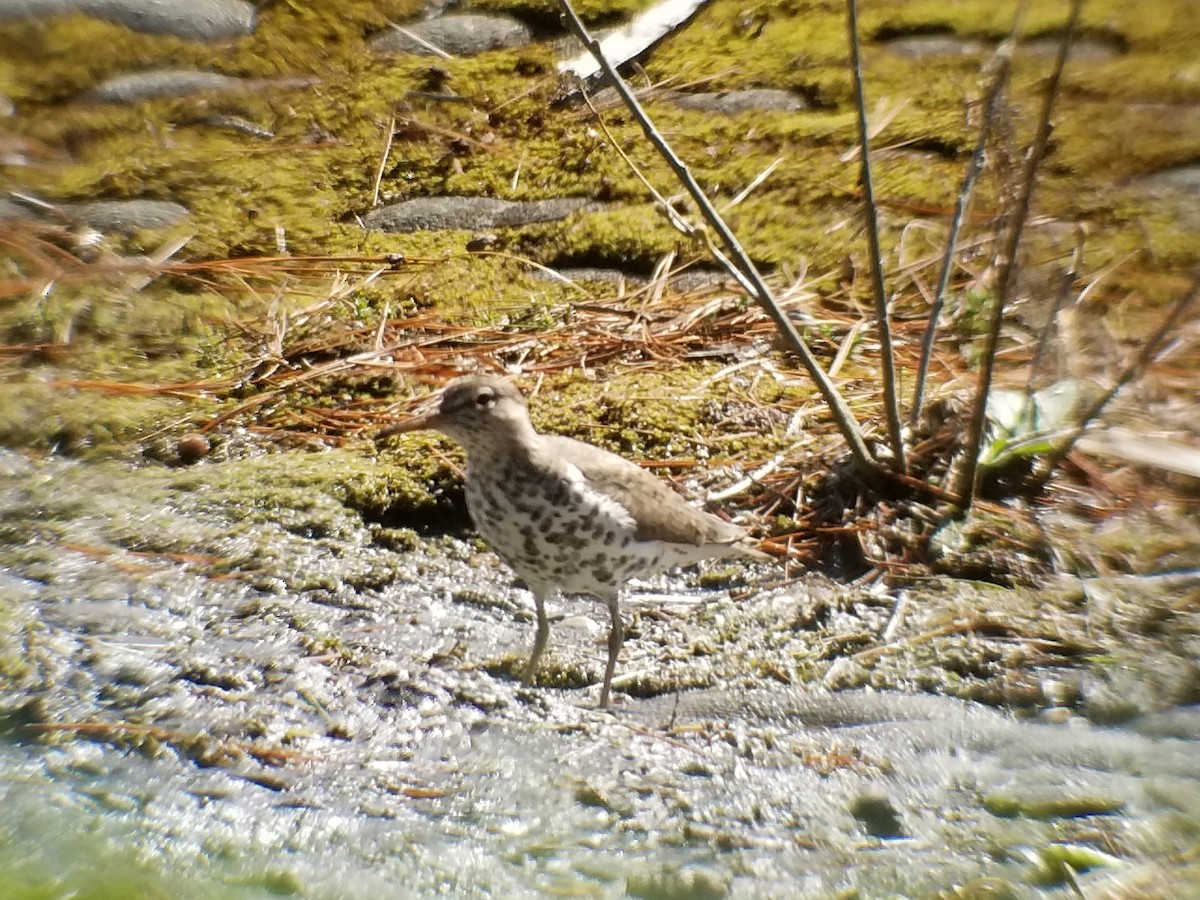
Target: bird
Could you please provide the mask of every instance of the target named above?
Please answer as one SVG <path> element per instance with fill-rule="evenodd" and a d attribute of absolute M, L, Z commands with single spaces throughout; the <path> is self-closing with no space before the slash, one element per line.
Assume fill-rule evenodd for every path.
<path fill-rule="evenodd" d="M 536 635 L 522 678 L 523 686 L 532 685 L 550 634 L 545 602 L 557 593 L 593 595 L 606 605 L 611 621 L 599 708 L 609 708 L 613 677 L 624 636 L 619 600 L 624 582 L 706 559 L 738 556 L 766 561 L 772 558 L 753 547 L 744 529 L 693 507 L 665 483 L 631 461 L 599 447 L 565 436 L 538 433 L 531 422 L 526 399 L 512 381 L 495 375 L 473 373 L 448 382 L 435 409 L 384 429 L 375 437 L 379 441 L 396 434 L 433 429 L 450 437 L 467 451 L 465 496 L 473 524 L 489 546 L 525 583 L 532 594 L 536 612 Z"/>

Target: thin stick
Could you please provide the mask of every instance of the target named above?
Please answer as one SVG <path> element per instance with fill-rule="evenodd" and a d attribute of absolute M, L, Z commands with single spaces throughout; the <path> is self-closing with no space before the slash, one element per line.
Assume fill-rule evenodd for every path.
<path fill-rule="evenodd" d="M 854 81 L 861 159 L 861 177 L 864 191 L 866 227 L 870 254 L 870 272 L 876 312 L 876 326 L 880 343 L 880 357 L 883 397 L 890 444 L 899 472 L 907 472 L 898 397 L 888 298 L 884 282 L 882 253 L 879 235 L 878 208 L 875 201 L 865 94 L 858 31 L 857 0 L 847 0 L 851 69 Z"/>
<path fill-rule="evenodd" d="M 1083 228 L 1079 225 L 1076 229 L 1077 242 L 1069 266 L 1060 273 L 1059 282 L 1054 304 L 1039 334 L 1039 339 L 1030 363 L 1025 391 L 1027 408 L 1033 403 L 1033 398 L 1036 391 L 1036 379 L 1049 341 L 1049 337 L 1068 294 L 1082 265 L 1085 237 Z"/>
<path fill-rule="evenodd" d="M 1017 31 L 1026 6 L 1022 3 L 1015 13 L 1009 38 L 998 50 L 995 57 L 996 72 L 986 97 L 978 139 L 959 191 L 946 242 L 939 279 L 923 340 L 922 351 L 917 373 L 909 422 L 916 425 L 922 410 L 926 380 L 957 249 L 958 237 L 975 184 L 983 167 L 988 139 L 999 108 L 999 102 L 1007 86 L 1011 73 L 1012 57 Z"/>
<path fill-rule="evenodd" d="M 373 208 L 379 206 L 379 198 L 382 180 L 390 154 L 395 134 L 395 115 L 389 118 L 383 149 L 378 167 L 374 179 L 371 206 Z"/>
<path fill-rule="evenodd" d="M 617 73 L 572 7 L 569 0 L 558 0 L 570 29 L 591 52 L 633 116 L 639 122 L 646 137 L 677 175 L 732 258 L 733 262 L 718 254 L 718 259 L 758 302 L 774 322 L 816 384 L 846 442 L 860 474 L 871 481 L 881 480 L 882 468 L 872 455 L 863 438 L 860 427 L 853 414 L 787 315 L 776 302 L 755 266 L 685 165 L 655 128 L 629 88 Z"/>
<path fill-rule="evenodd" d="M 741 191 L 722 208 L 722 212 L 726 212 L 743 201 L 760 185 L 764 182 L 785 159 L 783 156 L 777 158 L 761 172 Z"/>
<path fill-rule="evenodd" d="M 396 31 L 424 48 L 434 55 L 444 59 L 454 59 L 453 55 L 447 52 L 440 47 L 426 40 L 417 34 L 407 29 L 393 23 L 389 23 L 390 27 Z"/>
<path fill-rule="evenodd" d="M 987 333 L 976 391 L 964 449 L 964 457 L 956 492 L 963 499 L 963 512 L 969 509 L 975 496 L 979 451 L 984 432 L 987 401 L 992 381 L 1004 310 L 1010 297 L 1017 265 L 1016 259 L 1024 225 L 1029 213 L 1038 168 L 1045 154 L 1051 131 L 1051 115 L 1068 54 L 1082 8 L 1083 0 L 1073 0 L 1054 66 L 1046 86 L 1037 132 L 1030 150 L 1025 173 L 1002 252 L 1001 265 Z"/>

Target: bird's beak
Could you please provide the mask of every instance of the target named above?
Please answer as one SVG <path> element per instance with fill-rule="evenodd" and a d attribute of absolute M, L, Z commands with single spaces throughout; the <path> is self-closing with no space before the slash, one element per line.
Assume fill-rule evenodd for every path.
<path fill-rule="evenodd" d="M 440 430 L 443 419 L 440 413 L 436 411 L 432 411 L 423 415 L 417 416 L 386 428 L 377 433 L 374 439 L 378 442 L 397 434 L 406 433 L 422 430 Z"/>

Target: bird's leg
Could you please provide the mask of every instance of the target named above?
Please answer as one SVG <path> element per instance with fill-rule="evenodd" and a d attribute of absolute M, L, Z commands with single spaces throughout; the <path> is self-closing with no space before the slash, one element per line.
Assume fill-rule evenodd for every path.
<path fill-rule="evenodd" d="M 623 625 L 619 605 L 619 594 L 616 590 L 606 594 L 602 598 L 608 608 L 611 619 L 611 625 L 608 643 L 608 655 L 599 705 L 602 709 L 608 707 L 612 681 L 619 653 L 623 643 Z"/>
<path fill-rule="evenodd" d="M 531 654 L 522 676 L 522 684 L 527 687 L 532 685 L 540 658 L 547 644 L 549 635 L 549 623 L 545 608 L 546 592 L 540 589 L 532 589 L 536 610 L 537 627 L 535 639 Z"/>

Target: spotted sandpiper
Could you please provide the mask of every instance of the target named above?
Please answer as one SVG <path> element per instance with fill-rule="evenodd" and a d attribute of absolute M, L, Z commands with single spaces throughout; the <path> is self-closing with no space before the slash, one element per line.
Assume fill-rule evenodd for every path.
<path fill-rule="evenodd" d="M 608 707 L 615 665 L 624 639 L 618 593 L 627 579 L 652 575 L 674 566 L 692 564 L 704 559 L 737 556 L 770 559 L 749 545 L 743 529 L 694 508 L 659 479 L 619 455 L 571 438 L 537 433 L 531 423 L 525 399 L 511 381 L 495 376 L 470 374 L 448 383 L 436 410 L 381 431 L 377 438 L 424 429 L 438 430 L 459 442 L 467 451 L 466 499 L 474 524 L 489 545 L 527 584 L 536 602 L 537 630 L 532 652 L 523 674 L 523 684 L 531 685 L 550 633 L 545 603 L 556 592 L 592 595 L 605 602 L 611 618 L 607 660 L 599 706 Z"/>

